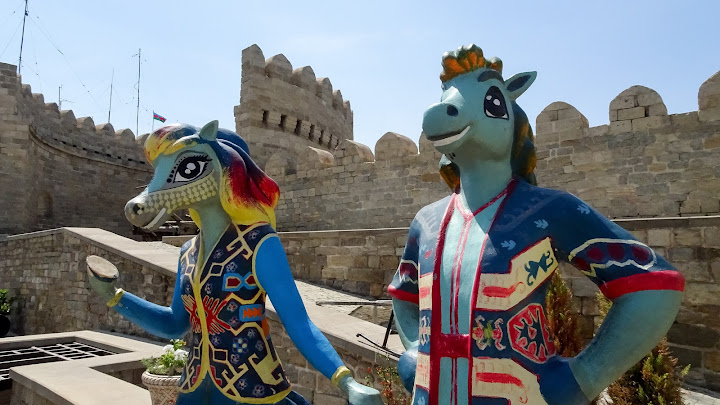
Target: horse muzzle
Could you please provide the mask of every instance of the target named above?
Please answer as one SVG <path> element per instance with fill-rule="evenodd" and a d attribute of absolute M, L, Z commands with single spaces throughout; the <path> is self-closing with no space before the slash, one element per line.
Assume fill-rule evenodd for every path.
<path fill-rule="evenodd" d="M 159 206 L 148 200 L 148 193 L 134 198 L 127 203 L 124 210 L 126 217 L 131 224 L 137 227 L 149 230 L 153 230 L 158 228 L 171 217 L 172 212 L 163 206 Z"/>

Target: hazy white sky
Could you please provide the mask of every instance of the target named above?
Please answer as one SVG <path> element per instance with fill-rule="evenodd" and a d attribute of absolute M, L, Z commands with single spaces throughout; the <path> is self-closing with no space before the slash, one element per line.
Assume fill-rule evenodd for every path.
<path fill-rule="evenodd" d="M 111 122 L 116 129 L 135 128 L 135 115 L 138 48 L 142 48 L 142 67 L 140 133 L 151 130 L 153 110 L 171 120 L 200 125 L 217 118 L 223 127 L 234 129 L 233 107 L 239 100 L 242 49 L 256 42 L 268 57 L 283 52 L 295 68 L 310 64 L 318 77 L 327 76 L 351 103 L 355 114 L 355 139 L 372 147 L 385 132 L 394 131 L 418 140 L 424 108 L 440 99 L 439 71 L 442 52 L 473 42 L 482 47 L 487 55 L 503 59 L 505 77 L 526 70 L 538 70 L 537 82 L 518 100 L 532 120 L 552 101 L 568 101 L 588 117 L 591 126 L 608 123 L 608 103 L 623 89 L 638 83 L 659 91 L 671 114 L 697 110 L 697 88 L 720 67 L 719 1 L 614 1 L 590 2 L 566 1 L 350 1 L 242 1 L 30 0 L 23 56 L 23 81 L 45 95 L 45 101 L 58 101 L 58 87 L 62 85 L 63 109 L 73 109 L 76 116 L 92 116 L 97 124 L 106 122 L 112 73 L 114 68 L 114 90 Z M 0 61 L 15 64 L 18 60 L 24 0 L 0 0 Z"/>

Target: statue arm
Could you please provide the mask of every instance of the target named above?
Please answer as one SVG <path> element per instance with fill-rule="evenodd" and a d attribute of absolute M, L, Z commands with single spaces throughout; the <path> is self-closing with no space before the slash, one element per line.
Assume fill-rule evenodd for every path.
<path fill-rule="evenodd" d="M 117 303 L 113 308 L 124 317 L 145 330 L 149 333 L 163 338 L 174 339 L 183 337 L 187 332 L 190 326 L 189 314 L 184 307 L 181 294 L 182 282 L 183 276 L 178 274 L 175 285 L 173 299 L 170 307 L 166 307 L 149 302 L 130 293 L 125 292 Z"/>
<path fill-rule="evenodd" d="M 335 350 L 324 335 L 309 318 L 292 276 L 291 270 L 279 238 L 273 236 L 264 240 L 256 251 L 255 266 L 256 279 L 269 296 L 289 336 L 304 357 L 321 373 L 331 380 L 336 373 L 345 365 Z"/>
<path fill-rule="evenodd" d="M 683 292 L 670 290 L 647 290 L 623 295 L 615 300 L 608 314 L 591 343 L 577 356 L 569 361 L 570 367 L 580 387 L 588 398 L 594 398 L 622 374 L 650 352 L 670 328 L 679 309 Z"/>
<path fill-rule="evenodd" d="M 403 254 L 397 270 L 388 288 L 388 294 L 392 297 L 395 322 L 401 341 L 407 350 L 417 348 L 419 339 L 419 271 L 418 267 L 419 255 L 419 247 L 418 242 L 420 234 L 417 217 L 411 224 Z"/>
<path fill-rule="evenodd" d="M 410 349 L 418 346 L 419 336 L 419 308 L 416 303 L 405 301 L 397 298 L 393 298 L 393 310 L 395 314 L 395 323 L 401 341 L 406 349 Z"/>
<path fill-rule="evenodd" d="M 567 359 L 567 364 L 580 388 L 587 398 L 595 398 L 610 384 L 651 351 L 669 330 L 679 310 L 684 286 L 684 278 L 673 266 L 647 246 L 639 242 L 627 231 L 598 213 L 576 197 L 570 196 L 560 205 L 559 214 L 554 220 L 553 240 L 559 259 L 569 262 L 588 276 L 613 303 L 612 307 L 591 343 L 575 358 Z"/>

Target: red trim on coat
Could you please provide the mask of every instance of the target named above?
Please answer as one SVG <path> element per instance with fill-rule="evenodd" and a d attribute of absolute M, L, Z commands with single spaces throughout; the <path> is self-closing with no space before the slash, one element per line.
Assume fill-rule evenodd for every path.
<path fill-rule="evenodd" d="M 398 289 L 390 284 L 387 289 L 388 294 L 393 298 L 417 304 L 419 305 L 419 295 L 402 290 Z"/>
<path fill-rule="evenodd" d="M 665 290 L 684 291 L 685 279 L 680 273 L 674 270 L 663 270 L 661 271 L 652 271 L 638 274 L 603 283 L 599 288 L 604 295 L 610 300 L 614 300 L 623 295 L 639 291 L 658 290 Z"/>
<path fill-rule="evenodd" d="M 433 351 L 433 347 L 440 343 L 435 343 L 440 337 L 442 329 L 442 320 L 441 309 L 435 310 L 441 304 L 440 273 L 447 226 L 454 210 L 454 201 L 458 194 L 454 194 L 447 208 L 440 226 L 435 255 L 435 259 L 433 272 L 432 295 L 432 311 L 435 315 L 431 317 L 431 337 L 429 359 L 429 405 L 438 405 L 439 395 L 438 391 L 440 372 L 440 363 L 441 357 Z"/>
<path fill-rule="evenodd" d="M 480 279 L 482 272 L 482 264 L 484 251 L 487 241 L 495 223 L 495 220 L 501 215 L 505 205 L 513 191 L 515 190 L 518 180 L 513 178 L 505 189 L 501 194 L 507 196 L 500 204 L 491 222 L 485 235 L 479 259 L 470 302 L 470 313 L 471 317 L 470 324 L 470 331 L 472 331 L 472 316 L 477 300 L 478 291 L 480 283 Z M 473 381 L 473 361 L 468 361 L 468 404 L 471 404 L 473 399 L 472 391 Z M 472 349 L 473 339 L 469 339 L 467 343 L 467 356 L 469 360 L 472 358 Z M 499 196 L 491 202 L 494 203 Z"/>

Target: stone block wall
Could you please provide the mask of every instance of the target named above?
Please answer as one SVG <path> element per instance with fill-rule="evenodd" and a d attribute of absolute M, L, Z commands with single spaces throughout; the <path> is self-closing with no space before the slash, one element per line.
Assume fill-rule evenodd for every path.
<path fill-rule="evenodd" d="M 366 146 L 346 139 L 333 153 L 313 148 L 308 148 L 291 161 L 275 154 L 265 167 L 266 172 L 278 182 L 281 190 L 280 199 L 276 210 L 278 229 L 284 231 L 385 228 L 390 227 L 407 227 L 419 209 L 449 194 L 450 190 L 439 175 L 438 163 L 441 156 L 422 135 L 419 149 L 411 139 L 395 133 L 387 133 L 376 143 L 375 154 Z"/>
<path fill-rule="evenodd" d="M 236 131 L 249 143 L 253 159 L 263 167 L 273 153 L 282 153 L 288 157 L 292 157 L 306 147 L 311 146 L 327 150 L 333 150 L 345 139 L 353 140 L 353 114 L 349 101 L 344 101 L 340 90 L 334 90 L 329 78 L 317 78 L 312 68 L 307 66 L 294 69 L 285 56 L 280 54 L 266 60 L 261 49 L 255 44 L 242 51 L 242 79 L 240 104 L 235 107 Z"/>
<path fill-rule="evenodd" d="M 125 202 L 140 192 L 137 188 L 148 183 L 152 172 L 143 155 L 142 144 L 145 138 L 136 140 L 132 131 L 128 129 L 116 131 L 110 123 L 96 125 L 90 117 L 75 118 L 73 111 L 59 111 L 56 103 L 45 103 L 42 94 L 33 94 L 29 85 L 22 85 L 13 65 L 1 64 L 0 69 L 0 147 L 3 157 L 0 167 L 0 187 L 4 191 L 0 203 L 0 233 L 16 233 L 62 226 L 95 226 L 128 235 L 132 228 L 124 218 L 123 209 Z"/>
<path fill-rule="evenodd" d="M 389 298 L 386 292 L 387 285 L 391 282 L 399 263 L 407 238 L 407 227 L 396 229 L 362 230 L 315 232 L 281 232 L 280 236 L 295 278 L 368 297 L 379 298 Z"/>
<path fill-rule="evenodd" d="M 610 104 L 610 124 L 589 128 L 587 119 L 571 105 L 561 102 L 551 103 L 537 118 L 536 144 L 538 151 L 537 179 L 540 186 L 570 191 L 610 218 L 663 217 L 716 214 L 720 212 L 720 91 L 719 74 L 715 74 L 702 85 L 699 92 L 699 111 L 669 115 L 661 97 L 653 90 L 640 86 L 634 86 L 620 93 Z"/>
<path fill-rule="evenodd" d="M 125 289 L 158 304 L 170 305 L 175 281 L 174 275 L 167 271 L 161 272 L 157 267 L 132 260 L 99 244 L 90 242 L 82 233 L 53 230 L 11 237 L 0 243 L 0 288 L 6 288 L 17 298 L 11 315 L 13 332 L 20 334 L 35 334 L 100 329 L 139 336 L 152 337 L 108 308 L 103 301 L 89 290 L 84 257 L 88 255 L 99 255 L 116 264 L 121 274 L 119 282 Z M 93 238 L 123 238 L 103 231 L 89 235 Z M 178 255 L 180 249 L 174 248 Z"/>

